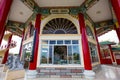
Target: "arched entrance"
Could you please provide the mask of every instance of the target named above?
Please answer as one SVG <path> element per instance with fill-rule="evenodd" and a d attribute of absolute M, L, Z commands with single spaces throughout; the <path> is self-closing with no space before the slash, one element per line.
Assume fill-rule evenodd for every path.
<path fill-rule="evenodd" d="M 80 41 L 80 34 L 79 36 L 78 31 L 74 23 L 68 19 L 64 18 L 56 18 L 52 19 L 46 23 L 42 30 L 41 42 L 41 46 L 40 50 L 41 48 L 40 57 L 40 65 L 46 64 L 49 65 L 47 64 L 58 65 L 65 65 L 70 64 L 81 65 L 80 50 L 79 39 Z"/>

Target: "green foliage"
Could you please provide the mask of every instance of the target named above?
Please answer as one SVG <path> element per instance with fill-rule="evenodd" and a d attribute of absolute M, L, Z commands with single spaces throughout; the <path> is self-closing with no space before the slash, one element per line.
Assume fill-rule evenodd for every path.
<path fill-rule="evenodd" d="M 30 57 L 30 52 L 26 52 L 25 55 L 25 57 Z"/>
<path fill-rule="evenodd" d="M 74 55 L 74 60 L 79 60 L 79 54 L 77 53 L 72 54 Z"/>

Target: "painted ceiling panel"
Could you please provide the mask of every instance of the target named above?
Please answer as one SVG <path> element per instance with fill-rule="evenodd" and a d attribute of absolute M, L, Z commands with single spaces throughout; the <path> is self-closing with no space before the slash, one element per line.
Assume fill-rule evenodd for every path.
<path fill-rule="evenodd" d="M 87 13 L 94 22 L 98 22 L 107 20 L 111 20 L 112 18 L 111 10 L 110 9 L 109 0 L 99 0 L 96 4 L 87 10 Z"/>
<path fill-rule="evenodd" d="M 13 2 L 10 10 L 8 19 L 13 21 L 22 22 L 23 22 L 23 23 L 27 21 L 30 16 L 31 16 L 33 12 L 23 3 L 21 2 L 23 1 L 17 0 L 13 0 Z"/>

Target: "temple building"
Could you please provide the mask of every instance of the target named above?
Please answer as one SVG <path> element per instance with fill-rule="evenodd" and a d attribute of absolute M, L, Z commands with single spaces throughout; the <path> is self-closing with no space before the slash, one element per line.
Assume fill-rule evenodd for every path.
<path fill-rule="evenodd" d="M 17 35 L 21 37 L 22 38 L 21 45 L 19 53 L 20 58 L 24 63 L 24 68 L 28 69 L 27 75 L 29 78 L 42 77 L 40 76 L 57 77 L 65 77 L 70 78 L 75 77 L 79 77 L 83 75 L 87 78 L 92 78 L 96 75 L 94 74 L 101 69 L 100 65 L 103 64 L 108 64 L 119 65 L 120 63 L 120 51 L 119 53 L 120 48 L 111 46 L 116 44 L 113 42 L 107 42 L 109 41 L 99 43 L 98 41 L 98 37 L 112 30 L 115 30 L 118 36 L 119 41 L 120 39 L 120 0 L 0 0 L 0 44 L 2 40 L 4 35 L 5 30 L 6 31 L 10 31 L 12 33 L 10 37 L 13 35 Z M 2 64 L 6 63 L 9 51 L 9 45 L 4 53 Z M 8 45 L 11 41 L 11 38 L 9 39 L 8 40 Z"/>

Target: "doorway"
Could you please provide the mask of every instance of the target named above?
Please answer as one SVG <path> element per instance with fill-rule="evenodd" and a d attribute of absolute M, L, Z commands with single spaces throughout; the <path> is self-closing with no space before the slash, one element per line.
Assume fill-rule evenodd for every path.
<path fill-rule="evenodd" d="M 54 64 L 67 64 L 67 46 L 62 46 L 64 45 L 60 46 L 56 45 L 58 46 L 54 46 Z"/>

